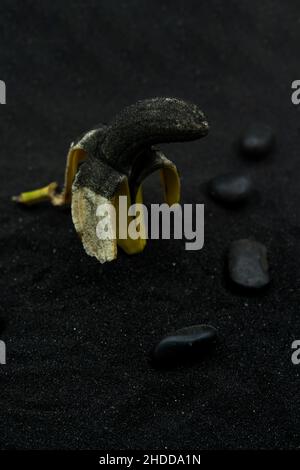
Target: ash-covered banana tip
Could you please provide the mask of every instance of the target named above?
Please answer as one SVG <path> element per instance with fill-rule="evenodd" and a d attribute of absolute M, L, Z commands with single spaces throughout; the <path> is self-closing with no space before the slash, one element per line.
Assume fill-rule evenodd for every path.
<path fill-rule="evenodd" d="M 201 132 L 201 136 L 206 136 L 208 133 L 210 128 L 209 125 L 208 121 L 205 120 L 203 121 L 202 122 L 199 127 L 200 127 Z"/>

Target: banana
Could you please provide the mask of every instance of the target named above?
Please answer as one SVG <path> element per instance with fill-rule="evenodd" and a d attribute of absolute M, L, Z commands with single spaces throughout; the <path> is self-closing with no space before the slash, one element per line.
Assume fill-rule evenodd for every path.
<path fill-rule="evenodd" d="M 104 204 L 113 204 L 118 214 L 119 206 L 118 199 L 121 194 L 127 196 L 128 206 L 136 202 L 142 203 L 142 181 L 154 171 L 160 171 L 166 202 L 171 205 L 180 201 L 180 181 L 176 166 L 160 151 L 153 146 L 161 143 L 180 142 L 198 139 L 207 135 L 209 128 L 207 120 L 201 110 L 195 105 L 176 98 L 154 98 L 137 102 L 121 111 L 108 126 L 102 125 L 88 132 L 71 144 L 67 158 L 64 189 L 61 193 L 57 192 L 57 183 L 52 183 L 41 189 L 25 193 L 13 198 L 17 202 L 31 204 L 44 200 L 50 200 L 52 204 L 58 206 L 71 203 L 72 219 L 76 230 L 88 255 L 96 257 L 101 263 L 113 260 L 117 257 L 117 244 L 129 254 L 137 253 L 143 250 L 147 242 L 142 237 L 136 240 L 118 238 L 117 228 L 112 220 L 108 219 L 113 236 L 108 239 L 99 238 L 96 229 L 98 221 L 97 208 Z"/>

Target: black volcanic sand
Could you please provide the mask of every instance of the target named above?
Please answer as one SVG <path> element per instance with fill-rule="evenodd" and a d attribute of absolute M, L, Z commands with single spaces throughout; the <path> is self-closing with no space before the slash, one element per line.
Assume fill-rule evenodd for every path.
<path fill-rule="evenodd" d="M 299 130 L 300 107 L 291 104 L 291 82 L 299 76 L 299 2 L 254 1 L 250 3 L 214 0 L 205 5 L 198 1 L 145 2 L 138 0 L 119 2 L 17 2 L 2 0 L 0 8 L 1 25 L 0 78 L 7 83 L 7 106 L 1 106 L 0 252 L 1 286 L 0 316 L 6 326 L 0 337 L 7 342 L 7 366 L 0 366 L 0 426 L 1 448 L 46 448 L 95 449 L 99 448 L 190 449 L 233 448 L 293 448 L 299 446 L 299 406 L 300 368 L 291 364 L 291 341 L 300 338 L 299 294 L 300 185 Z M 139 99 L 161 95 L 177 96 L 198 103 L 209 119 L 212 132 L 202 141 L 165 147 L 166 154 L 177 164 L 182 176 L 182 202 L 205 203 L 205 247 L 199 252 L 185 251 L 183 241 L 152 241 L 141 255 L 130 257 L 120 253 L 117 261 L 103 266 L 86 256 L 73 228 L 69 211 L 44 205 L 27 209 L 10 203 L 10 196 L 62 178 L 68 144 L 79 134 L 99 122 L 107 122 L 122 107 Z M 159 372 L 149 362 L 149 350 L 163 337 L 176 329 L 195 324 L 211 324 L 219 330 L 219 343 L 214 353 L 197 364 Z M 260 295 L 235 294 L 227 286 L 223 265 L 231 241 L 250 236 L 267 246 L 272 278 L 269 288 Z M 260 197 L 239 211 L 229 211 L 211 201 L 201 186 L 213 177 L 230 171 L 249 172 Z M 273 128 L 277 138 L 277 152 L 259 163 L 240 156 L 233 146 L 243 129 L 259 119 Z M 162 197 L 158 182 L 146 186 L 147 202 L 161 202 Z"/>

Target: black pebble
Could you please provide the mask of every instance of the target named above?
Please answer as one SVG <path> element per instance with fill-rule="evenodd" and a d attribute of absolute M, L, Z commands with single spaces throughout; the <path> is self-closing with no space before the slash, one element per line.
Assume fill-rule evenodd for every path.
<path fill-rule="evenodd" d="M 255 289 L 264 287 L 270 282 L 269 269 L 267 257 L 267 250 L 264 245 L 256 241 L 248 239 L 241 239 L 231 243 L 229 251 L 229 274 L 232 281 L 236 284 L 244 288 L 253 288 Z"/>
<path fill-rule="evenodd" d="M 242 203 L 246 201 L 249 197 L 251 193 L 252 189 L 252 182 L 249 176 L 241 174 L 235 173 L 228 173 L 226 174 L 217 176 L 210 181 L 209 186 L 209 192 L 212 197 L 216 200 L 225 204 L 230 204 L 234 205 Z"/>
<path fill-rule="evenodd" d="M 215 342 L 217 335 L 217 331 L 214 327 L 207 325 L 195 325 L 178 330 L 172 334 L 165 337 L 155 346 L 152 352 L 152 358 L 156 366 L 165 366 L 185 362 L 188 360 L 194 360 L 205 354 Z"/>
<path fill-rule="evenodd" d="M 264 156 L 270 153 L 274 147 L 275 141 L 275 136 L 273 130 L 269 126 L 261 124 L 252 124 L 249 128 L 245 130 L 240 139 L 240 147 L 243 153 L 247 155 L 255 158 L 259 158 Z"/>

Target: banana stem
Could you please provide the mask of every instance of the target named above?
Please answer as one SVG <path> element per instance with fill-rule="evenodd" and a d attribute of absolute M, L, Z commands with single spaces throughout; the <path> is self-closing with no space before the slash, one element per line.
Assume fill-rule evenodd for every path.
<path fill-rule="evenodd" d="M 12 200 L 19 203 L 29 205 L 38 203 L 42 201 L 48 200 L 52 200 L 55 194 L 58 184 L 55 182 L 53 182 L 48 185 L 42 188 L 27 192 L 24 192 L 17 196 L 12 197 Z"/>

